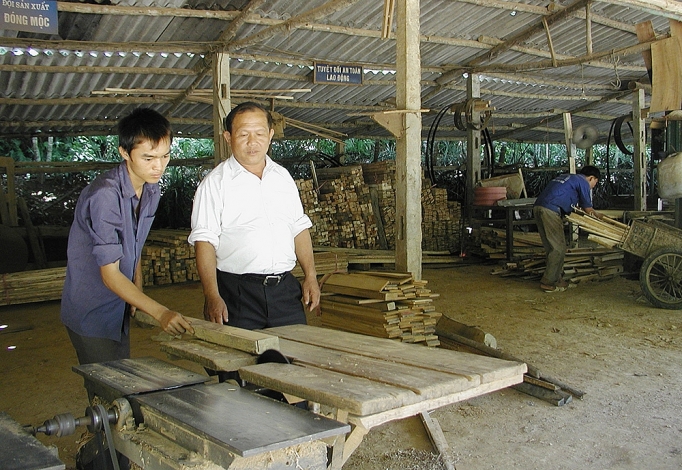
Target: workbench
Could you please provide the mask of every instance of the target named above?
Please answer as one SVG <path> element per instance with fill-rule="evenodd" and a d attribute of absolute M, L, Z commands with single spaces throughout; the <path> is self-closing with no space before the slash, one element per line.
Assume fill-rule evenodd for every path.
<path fill-rule="evenodd" d="M 477 206 L 473 206 L 473 210 L 472 223 L 476 223 L 484 226 L 503 227 L 505 230 L 506 254 L 507 261 L 513 259 L 514 245 L 514 227 L 520 226 L 537 225 L 533 216 L 533 204 L 525 203 L 527 204 L 511 205 Z M 531 216 L 526 219 L 515 220 L 515 213 L 525 212 Z M 500 216 L 501 212 L 504 215 Z"/>
<path fill-rule="evenodd" d="M 174 340 L 163 343 L 161 348 L 172 356 L 192 360 L 210 369 L 222 371 L 238 371 L 241 379 L 253 384 L 300 398 L 329 410 L 333 419 L 350 424 L 353 430 L 344 438 L 337 438 L 332 445 L 332 459 L 329 468 L 341 468 L 371 429 L 388 422 L 421 414 L 435 409 L 521 383 L 527 364 L 467 353 L 398 342 L 394 340 L 373 337 L 306 325 L 292 325 L 266 329 L 260 331 L 279 337 L 279 350 L 291 363 L 258 363 L 255 355 L 200 340 Z"/>

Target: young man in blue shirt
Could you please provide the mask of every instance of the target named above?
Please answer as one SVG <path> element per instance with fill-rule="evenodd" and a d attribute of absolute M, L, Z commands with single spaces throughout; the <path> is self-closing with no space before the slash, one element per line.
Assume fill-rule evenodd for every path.
<path fill-rule="evenodd" d="M 139 308 L 154 317 L 165 332 L 175 335 L 194 331 L 188 321 L 180 314 L 167 308 L 144 294 L 142 290 L 141 253 L 152 224 L 160 200 L 159 182 L 169 161 L 172 136 L 169 120 L 151 109 L 138 108 L 119 122 L 119 152 L 124 161 L 119 166 L 100 175 L 82 191 L 76 207 L 68 241 L 66 277 L 62 296 L 61 317 L 81 364 L 111 361 L 130 357 L 129 318 Z"/>
<path fill-rule="evenodd" d="M 563 216 L 571 213 L 576 206 L 588 213 L 601 219 L 600 214 L 593 209 L 591 192 L 600 179 L 600 170 L 593 166 L 585 166 L 576 174 L 563 174 L 552 180 L 537 198 L 534 207 L 534 215 L 546 254 L 546 268 L 540 284 L 541 289 L 547 292 L 564 291 L 569 285 L 562 277 L 566 246 L 564 231 Z"/>

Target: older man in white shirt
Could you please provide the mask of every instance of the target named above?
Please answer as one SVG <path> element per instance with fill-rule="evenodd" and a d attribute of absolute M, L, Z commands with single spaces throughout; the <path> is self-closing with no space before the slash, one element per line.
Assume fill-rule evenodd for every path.
<path fill-rule="evenodd" d="M 319 305 L 320 294 L 309 228 L 313 225 L 303 210 L 298 191 L 292 177 L 285 168 L 271 160 L 267 153 L 274 132 L 271 114 L 257 103 L 247 102 L 236 106 L 224 120 L 224 135 L 234 154 L 208 174 L 198 187 L 194 201 L 189 242 L 195 246 L 198 269 L 205 297 L 204 317 L 210 321 L 248 329 L 307 323 L 303 303 L 312 311 Z M 298 260 L 303 270 L 305 278 L 302 284 L 290 273 Z"/>

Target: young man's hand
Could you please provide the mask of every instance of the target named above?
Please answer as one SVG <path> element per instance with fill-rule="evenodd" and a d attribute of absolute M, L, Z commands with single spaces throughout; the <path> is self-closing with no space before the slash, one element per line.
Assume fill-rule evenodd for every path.
<path fill-rule="evenodd" d="M 160 325 L 163 330 L 170 335 L 175 336 L 185 333 L 194 334 L 194 329 L 187 319 L 184 318 L 180 313 L 166 309 L 162 314 L 159 320 Z"/>

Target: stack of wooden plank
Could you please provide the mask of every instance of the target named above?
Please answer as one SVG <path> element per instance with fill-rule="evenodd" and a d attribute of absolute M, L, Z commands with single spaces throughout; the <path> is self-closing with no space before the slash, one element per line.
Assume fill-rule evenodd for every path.
<path fill-rule="evenodd" d="M 596 280 L 606 280 L 622 273 L 623 269 L 624 252 L 618 249 L 598 248 L 575 248 L 567 250 L 564 265 L 563 278 L 574 283 Z M 492 271 L 492 274 L 504 277 L 520 277 L 526 279 L 540 279 L 545 269 L 546 263 L 544 254 L 538 254 L 511 262 L 507 262 Z"/>
<path fill-rule="evenodd" d="M 0 282 L 0 305 L 9 305 L 56 300 L 61 298 L 62 291 L 65 278 L 66 268 L 62 267 L 60 268 L 44 269 L 2 274 Z"/>
<path fill-rule="evenodd" d="M 422 249 L 431 251 L 446 250 L 456 252 L 459 241 L 459 225 L 461 217 L 461 205 L 457 202 L 447 202 L 447 190 L 443 188 L 436 188 L 431 186 L 430 180 L 424 179 L 422 185 Z"/>
<path fill-rule="evenodd" d="M 310 229 L 310 234 L 314 246 L 329 246 L 329 241 L 328 223 L 332 220 L 331 215 L 328 210 L 320 205 L 317 191 L 315 190 L 313 180 L 306 180 L 300 179 L 295 181 L 298 189 L 305 212 L 311 220 L 313 225 Z"/>
<path fill-rule="evenodd" d="M 328 207 L 328 213 L 334 214 L 332 220 L 327 222 L 328 234 L 331 246 L 354 248 L 377 248 L 378 239 L 377 226 L 369 190 L 363 179 L 361 165 L 343 167 L 325 168 L 316 170 L 319 187 L 320 205 Z"/>
<path fill-rule="evenodd" d="M 364 181 L 370 189 L 370 194 L 376 201 L 381 222 L 381 226 L 386 242 L 386 249 L 395 249 L 395 229 L 396 211 L 395 207 L 396 201 L 395 189 L 396 185 L 395 180 L 395 161 L 391 160 L 362 165 Z"/>
<path fill-rule="evenodd" d="M 431 292 L 425 280 L 417 281 L 409 273 L 381 272 L 333 274 L 325 280 L 322 287 L 321 312 L 322 325 L 329 328 L 414 343 L 424 343 L 428 346 L 438 346 L 440 343 L 435 332 L 436 323 L 442 314 L 436 311 L 433 301 L 438 295 Z"/>
<path fill-rule="evenodd" d="M 147 286 L 186 282 L 199 280 L 194 247 L 188 244 L 187 238 L 189 234 L 189 230 L 168 230 L 154 230 L 150 232 L 142 252 L 142 259 L 143 285 Z"/>

